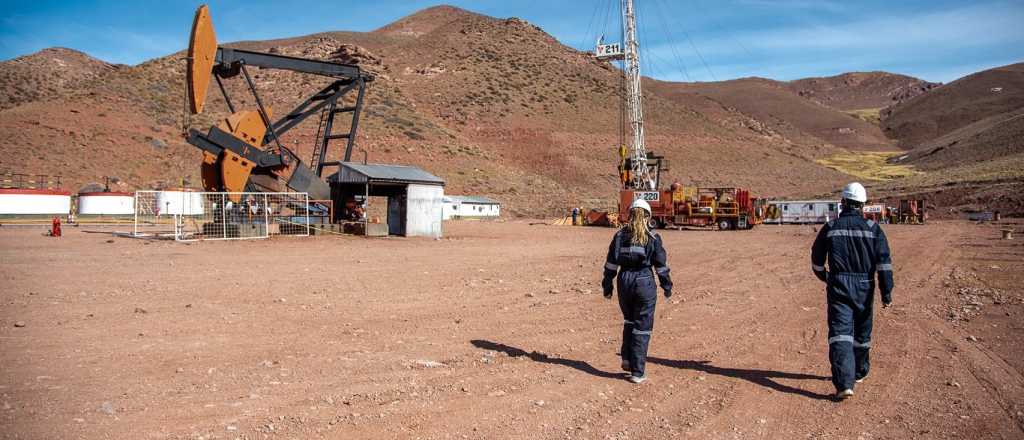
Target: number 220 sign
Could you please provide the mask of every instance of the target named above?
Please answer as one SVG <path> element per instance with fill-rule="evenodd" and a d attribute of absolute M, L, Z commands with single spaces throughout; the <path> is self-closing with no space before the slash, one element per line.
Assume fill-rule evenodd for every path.
<path fill-rule="evenodd" d="M 637 190 L 634 194 L 634 200 L 644 200 L 650 202 L 655 202 L 659 201 L 659 192 L 653 191 L 646 191 L 642 192 Z"/>

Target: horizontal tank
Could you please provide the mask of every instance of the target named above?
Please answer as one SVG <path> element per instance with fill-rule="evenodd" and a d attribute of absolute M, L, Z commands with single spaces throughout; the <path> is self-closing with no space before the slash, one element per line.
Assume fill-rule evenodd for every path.
<path fill-rule="evenodd" d="M 156 206 L 154 206 L 154 212 L 158 215 L 176 215 L 195 216 L 204 214 L 203 194 L 197 192 L 177 190 L 157 191 L 156 198 Z"/>
<path fill-rule="evenodd" d="M 134 194 L 125 192 L 85 192 L 78 195 L 78 215 L 130 215 L 134 214 Z"/>
<path fill-rule="evenodd" d="M 0 189 L 0 215 L 66 215 L 70 213 L 71 201 L 70 192 L 61 190 L 47 189 Z"/>

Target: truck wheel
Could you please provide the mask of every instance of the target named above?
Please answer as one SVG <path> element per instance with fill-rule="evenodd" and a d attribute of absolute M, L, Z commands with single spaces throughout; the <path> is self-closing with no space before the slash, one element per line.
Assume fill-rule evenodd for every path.
<path fill-rule="evenodd" d="M 719 229 L 722 230 L 728 230 L 732 229 L 731 224 L 728 220 L 723 219 L 718 222 Z"/>

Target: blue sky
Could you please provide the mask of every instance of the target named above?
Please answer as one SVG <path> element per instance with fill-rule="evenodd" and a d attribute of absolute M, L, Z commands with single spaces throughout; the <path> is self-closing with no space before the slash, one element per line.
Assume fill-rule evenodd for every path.
<path fill-rule="evenodd" d="M 854 71 L 882 70 L 913 75 L 927 80 L 946 82 L 982 69 L 1024 61 L 1024 0 L 929 1 L 857 0 L 637 0 L 644 74 L 666 80 L 701 81 L 757 76 L 784 80 Z M 0 1 L 0 59 L 8 59 L 53 46 L 71 47 L 110 62 L 133 64 L 184 49 L 197 1 Z M 209 2 L 220 41 L 280 38 L 333 30 L 369 31 L 416 11 L 443 2 L 412 0 L 317 1 L 217 0 Z M 447 3 L 490 16 L 525 18 L 570 46 L 589 50 L 600 33 L 618 38 L 617 0 L 546 1 L 542 0 L 452 0 Z"/>

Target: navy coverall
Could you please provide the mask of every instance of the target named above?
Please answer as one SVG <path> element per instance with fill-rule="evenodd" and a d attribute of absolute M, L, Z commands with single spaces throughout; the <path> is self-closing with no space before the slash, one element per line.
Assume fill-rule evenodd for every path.
<path fill-rule="evenodd" d="M 658 234 L 651 232 L 646 247 L 633 244 L 631 232 L 626 227 L 616 233 L 610 244 L 607 256 L 602 284 L 605 297 L 611 298 L 613 290 L 613 280 L 618 273 L 617 286 L 619 294 L 619 303 L 624 319 L 622 348 L 620 352 L 624 363 L 628 363 L 633 376 L 644 377 L 647 352 L 653 326 L 657 289 L 652 272 L 653 267 L 667 299 L 672 293 L 672 284 L 667 263 L 667 255 Z"/>
<path fill-rule="evenodd" d="M 859 210 L 850 207 L 843 209 L 839 217 L 827 223 L 819 232 L 812 248 L 812 270 L 817 277 L 827 283 L 829 354 L 833 383 L 838 391 L 853 389 L 855 381 L 864 378 L 869 373 L 869 352 L 871 341 L 875 279 L 876 274 L 883 303 L 888 304 L 892 301 L 893 280 L 892 265 L 889 246 L 885 235 L 880 226 L 872 220 L 865 220 Z M 828 259 L 828 270 L 824 267 Z"/>

